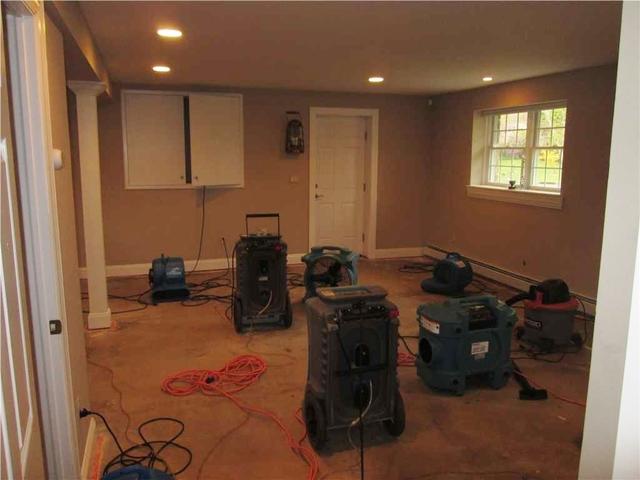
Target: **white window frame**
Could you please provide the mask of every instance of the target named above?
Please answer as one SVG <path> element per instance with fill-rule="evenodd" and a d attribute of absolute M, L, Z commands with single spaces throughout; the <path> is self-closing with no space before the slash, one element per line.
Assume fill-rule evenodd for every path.
<path fill-rule="evenodd" d="M 560 173 L 560 188 L 531 185 L 531 180 L 533 173 L 533 155 L 536 150 L 535 141 L 538 130 L 538 117 L 541 110 L 556 108 L 567 108 L 567 102 L 563 100 L 554 101 L 504 108 L 479 110 L 474 112 L 471 169 L 470 183 L 467 187 L 467 194 L 471 197 L 558 209 L 562 209 L 562 176 L 565 164 L 564 149 L 564 143 L 562 149 L 562 167 Z M 516 185 L 516 189 L 509 189 L 507 184 L 499 183 L 490 181 L 490 158 L 492 149 L 493 122 L 496 115 L 524 112 L 528 112 L 527 123 L 527 141 L 524 147 L 523 172 L 521 180 Z"/>
<path fill-rule="evenodd" d="M 498 187 L 506 187 L 507 184 L 499 183 L 490 181 L 490 160 L 492 151 L 503 149 L 507 150 L 522 149 L 524 153 L 521 181 L 515 185 L 520 189 L 538 191 L 561 192 L 562 186 L 562 173 L 564 165 L 564 142 L 562 147 L 536 147 L 536 140 L 538 133 L 539 115 L 542 110 L 546 110 L 560 108 L 567 108 L 566 102 L 552 102 L 554 103 L 540 104 L 496 111 L 487 111 L 483 112 L 486 123 L 485 129 L 486 133 L 483 172 L 483 184 Z M 492 139 L 494 128 L 494 123 L 498 115 L 527 112 L 527 140 L 524 147 L 492 147 Z M 533 185 L 531 181 L 533 174 L 533 157 L 536 150 L 541 150 L 546 148 L 561 149 L 563 161 L 560 171 L 560 187 L 546 187 Z"/>

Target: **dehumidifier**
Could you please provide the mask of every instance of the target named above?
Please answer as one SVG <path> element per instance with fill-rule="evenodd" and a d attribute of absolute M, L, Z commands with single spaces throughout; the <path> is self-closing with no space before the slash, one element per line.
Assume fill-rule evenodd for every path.
<path fill-rule="evenodd" d="M 287 284 L 287 245 L 282 239 L 280 233 L 280 218 L 278 213 L 260 213 L 256 214 L 247 214 L 245 219 L 246 231 L 234 247 L 235 271 L 233 302 L 233 320 L 236 331 L 240 333 L 249 328 L 262 328 L 278 326 L 289 328 L 292 323 L 292 309 Z M 277 218 L 277 234 L 265 233 L 249 233 L 249 220 L 258 218 Z"/>

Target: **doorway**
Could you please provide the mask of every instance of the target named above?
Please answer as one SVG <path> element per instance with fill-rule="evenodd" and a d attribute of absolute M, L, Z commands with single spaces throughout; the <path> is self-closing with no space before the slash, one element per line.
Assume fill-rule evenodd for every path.
<path fill-rule="evenodd" d="M 375 258 L 375 228 L 377 188 L 378 132 L 378 111 L 369 109 L 317 108 L 311 107 L 310 112 L 309 246 L 320 245 L 335 245 L 347 247 L 370 258 Z"/>

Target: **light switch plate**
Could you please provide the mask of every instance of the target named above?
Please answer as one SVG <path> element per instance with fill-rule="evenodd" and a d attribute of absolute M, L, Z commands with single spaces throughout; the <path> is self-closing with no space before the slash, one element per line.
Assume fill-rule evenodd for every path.
<path fill-rule="evenodd" d="M 52 155 L 53 165 L 55 170 L 60 170 L 63 168 L 63 164 L 62 151 L 59 149 L 53 149 L 52 151 Z"/>

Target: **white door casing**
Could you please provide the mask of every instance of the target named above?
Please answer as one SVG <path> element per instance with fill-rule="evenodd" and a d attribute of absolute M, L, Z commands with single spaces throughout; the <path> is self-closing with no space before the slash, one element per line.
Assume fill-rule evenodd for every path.
<path fill-rule="evenodd" d="M 43 2 L 6 2 L 7 50 L 12 89 L 11 96 L 15 142 L 16 174 L 18 178 L 25 265 L 37 377 L 38 401 L 42 424 L 41 432 L 44 441 L 47 478 L 73 479 L 80 477 L 78 442 L 76 425 L 78 414 L 74 406 L 71 382 L 61 261 L 53 164 L 47 73 L 45 15 Z M 50 321 L 62 321 L 61 334 L 52 334 Z"/>
<path fill-rule="evenodd" d="M 365 109 L 321 108 L 311 107 L 310 112 L 310 124 L 309 247 L 316 245 L 330 245 L 345 246 L 372 259 L 375 254 L 376 203 L 377 199 L 378 110 Z"/>
<path fill-rule="evenodd" d="M 1 105 L 0 140 L 0 331 L 0 478 L 23 479 L 33 479 L 44 478 L 44 464 L 42 455 L 40 426 L 32 361 L 32 348 L 22 260 L 22 243 L 13 154 L 11 146 L 11 121 L 9 113 L 9 99 L 7 85 L 5 49 L 2 26 L 0 21 L 0 36 L 2 47 L 0 86 Z"/>

